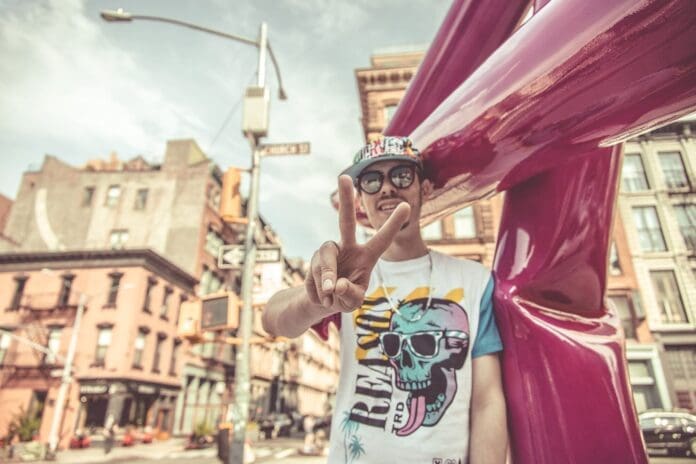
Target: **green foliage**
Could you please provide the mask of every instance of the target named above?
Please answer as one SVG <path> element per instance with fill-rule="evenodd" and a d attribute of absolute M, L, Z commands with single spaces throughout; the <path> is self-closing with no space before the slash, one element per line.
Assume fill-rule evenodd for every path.
<path fill-rule="evenodd" d="M 213 434 L 214 430 L 207 422 L 203 421 L 196 424 L 194 428 L 193 434 L 196 438 L 209 436 Z"/>
<path fill-rule="evenodd" d="M 363 447 L 362 443 L 360 439 L 357 435 L 353 435 L 350 442 L 349 449 L 351 457 L 351 461 L 358 458 L 366 453 Z"/>
<path fill-rule="evenodd" d="M 9 426 L 9 431 L 8 436 L 11 437 L 18 436 L 21 442 L 30 442 L 38 432 L 41 424 L 41 419 L 35 410 L 25 410 L 22 406 L 19 412 L 13 418 Z"/>

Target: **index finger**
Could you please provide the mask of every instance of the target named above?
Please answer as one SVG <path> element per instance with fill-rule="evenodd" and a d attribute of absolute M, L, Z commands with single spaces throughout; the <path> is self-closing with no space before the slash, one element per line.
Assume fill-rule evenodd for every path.
<path fill-rule="evenodd" d="M 388 249 L 396 235 L 408 219 L 411 213 L 410 205 L 406 203 L 400 203 L 387 220 L 371 239 L 364 246 L 378 258 Z"/>
<path fill-rule="evenodd" d="M 344 175 L 339 176 L 339 186 L 338 190 L 339 196 L 339 227 L 342 244 L 353 244 L 356 240 L 356 216 L 354 198 L 354 191 L 353 182 L 350 176 Z"/>

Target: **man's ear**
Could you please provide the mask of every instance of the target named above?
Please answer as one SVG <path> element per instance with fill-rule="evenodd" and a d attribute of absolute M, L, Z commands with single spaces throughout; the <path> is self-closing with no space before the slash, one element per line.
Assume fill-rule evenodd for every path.
<path fill-rule="evenodd" d="M 424 199 L 426 199 L 430 196 L 433 191 L 434 188 L 432 182 L 428 179 L 424 179 L 421 184 L 421 192 L 423 196 Z"/>

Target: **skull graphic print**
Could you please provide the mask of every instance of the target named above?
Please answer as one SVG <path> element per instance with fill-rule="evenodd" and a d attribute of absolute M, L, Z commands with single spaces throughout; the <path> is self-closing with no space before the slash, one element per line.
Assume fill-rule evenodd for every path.
<path fill-rule="evenodd" d="M 469 348 L 469 323 L 466 311 L 459 305 L 448 299 L 432 299 L 428 308 L 426 298 L 402 301 L 398 307 L 398 312 L 393 313 L 388 330 L 380 334 L 380 347 L 394 369 L 394 382 L 397 389 L 408 392 L 408 420 L 396 433 L 400 436 L 410 435 L 421 426 L 433 426 L 439 422 L 454 399 L 457 389 L 456 371 L 463 367 Z"/>

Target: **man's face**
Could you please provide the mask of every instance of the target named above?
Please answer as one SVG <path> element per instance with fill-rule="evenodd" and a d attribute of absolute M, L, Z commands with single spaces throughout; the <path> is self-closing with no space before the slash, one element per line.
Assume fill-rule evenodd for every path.
<path fill-rule="evenodd" d="M 361 204 L 373 228 L 378 229 L 383 225 L 399 203 L 406 202 L 411 206 L 411 214 L 407 223 L 402 227 L 402 231 L 415 227 L 419 229 L 419 222 L 421 206 L 424 195 L 429 195 L 432 186 L 428 180 L 421 181 L 417 174 L 412 184 L 407 188 L 398 188 L 394 186 L 389 178 L 389 171 L 394 167 L 403 165 L 410 166 L 410 164 L 399 161 L 382 161 L 374 164 L 365 169 L 361 174 L 371 171 L 380 172 L 384 178 L 381 188 L 375 194 L 369 194 L 358 189 Z"/>

